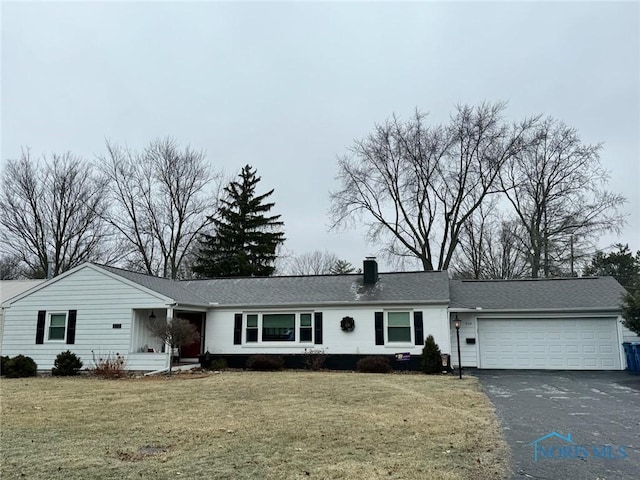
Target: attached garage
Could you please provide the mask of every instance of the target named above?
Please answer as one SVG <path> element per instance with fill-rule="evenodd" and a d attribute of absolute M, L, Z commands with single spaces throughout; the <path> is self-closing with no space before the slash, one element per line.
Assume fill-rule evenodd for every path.
<path fill-rule="evenodd" d="M 556 318 L 478 319 L 479 368 L 494 369 L 550 369 L 573 370 L 620 370 L 619 340 L 616 317 L 600 318 L 578 318 Z"/>
<path fill-rule="evenodd" d="M 455 321 L 459 319 L 460 348 L 463 367 L 475 367 L 485 369 L 609 370 L 621 370 L 627 367 L 621 344 L 638 338 L 621 325 L 620 308 L 624 289 L 611 277 L 582 278 L 529 279 L 513 280 L 451 280 L 450 285 L 451 352 L 457 351 Z M 457 359 L 452 359 L 452 364 L 457 365 Z"/>

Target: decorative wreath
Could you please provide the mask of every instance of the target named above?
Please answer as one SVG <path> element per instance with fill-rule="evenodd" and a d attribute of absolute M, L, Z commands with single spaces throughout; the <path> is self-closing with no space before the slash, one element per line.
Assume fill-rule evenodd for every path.
<path fill-rule="evenodd" d="M 355 321 L 352 317 L 346 316 L 347 317 L 343 317 L 340 323 L 341 329 L 346 332 L 350 332 L 354 330 L 355 326 Z"/>

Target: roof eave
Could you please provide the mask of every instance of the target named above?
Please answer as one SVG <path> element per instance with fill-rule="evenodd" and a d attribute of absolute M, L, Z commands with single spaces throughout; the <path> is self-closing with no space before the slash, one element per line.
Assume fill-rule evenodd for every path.
<path fill-rule="evenodd" d="M 212 302 L 209 304 L 209 308 L 221 309 L 232 308 L 250 308 L 252 309 L 267 308 L 271 309 L 276 308 L 307 308 L 330 307 L 352 307 L 357 306 L 361 307 L 374 306 L 384 306 L 388 305 L 395 306 L 414 306 L 418 305 L 433 306 L 439 305 L 447 307 L 449 300 L 415 301 L 403 300 L 401 301 L 366 301 L 356 302 L 352 301 L 328 302 L 299 303 L 268 303 L 254 304 L 246 303 L 224 304 Z"/>
<path fill-rule="evenodd" d="M 181 302 L 175 302 L 172 306 L 175 308 L 183 307 L 188 308 L 201 308 L 206 309 L 210 308 L 211 304 L 209 303 L 200 303 L 202 304 L 197 303 Z"/>
<path fill-rule="evenodd" d="M 567 312 L 614 312 L 618 313 L 621 311 L 621 307 L 605 306 L 607 307 L 569 307 L 547 308 L 539 308 L 535 307 L 527 308 L 510 308 L 506 309 L 502 308 L 479 308 L 451 307 L 448 310 L 453 313 L 468 313 L 472 312 L 477 313 L 517 313 L 534 312 L 538 313 Z"/>

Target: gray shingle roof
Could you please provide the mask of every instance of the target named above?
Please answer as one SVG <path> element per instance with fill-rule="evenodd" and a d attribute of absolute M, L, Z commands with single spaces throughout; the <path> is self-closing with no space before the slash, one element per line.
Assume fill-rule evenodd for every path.
<path fill-rule="evenodd" d="M 480 280 L 449 280 L 446 272 L 414 272 L 380 273 L 378 282 L 373 286 L 364 287 L 360 274 L 338 275 L 231 278 L 201 280 L 178 281 L 156 277 L 101 265 L 100 267 L 172 299 L 180 304 L 187 305 L 206 306 L 212 303 L 222 306 L 252 307 L 263 306 L 325 305 L 350 303 L 371 304 L 448 304 L 450 308 L 497 310 L 563 310 L 567 309 L 590 310 L 618 310 L 625 291 L 613 277 L 568 278 L 564 279 Z"/>
<path fill-rule="evenodd" d="M 204 305 L 215 303 L 221 306 L 254 306 L 319 305 L 347 303 L 392 303 L 447 304 L 449 300 L 449 287 L 447 272 L 420 272 L 380 273 L 378 282 L 373 286 L 363 287 L 361 275 L 352 274 L 346 275 L 229 278 L 185 281 L 175 281 L 105 266 L 100 267 L 170 298 L 181 304 Z"/>
<path fill-rule="evenodd" d="M 451 308 L 475 308 L 479 307 L 485 310 L 534 310 L 565 309 L 619 309 L 625 290 L 613 277 L 588 277 L 583 278 L 549 279 L 494 280 L 452 280 L 450 284 Z"/>
<path fill-rule="evenodd" d="M 192 290 L 185 287 L 184 282 L 152 276 L 103 265 L 98 266 L 103 269 L 127 279 L 142 286 L 172 299 L 181 304 L 196 305 L 208 305 L 210 301 L 200 296 Z"/>
<path fill-rule="evenodd" d="M 309 304 L 314 305 L 344 303 L 432 303 L 447 304 L 449 300 L 448 278 L 446 272 L 404 272 L 402 273 L 380 273 L 378 282 L 373 286 L 362 286 L 362 275 L 351 274 L 345 275 L 233 278 L 188 281 L 183 283 L 186 288 L 221 305 L 238 306 L 293 305 Z"/>

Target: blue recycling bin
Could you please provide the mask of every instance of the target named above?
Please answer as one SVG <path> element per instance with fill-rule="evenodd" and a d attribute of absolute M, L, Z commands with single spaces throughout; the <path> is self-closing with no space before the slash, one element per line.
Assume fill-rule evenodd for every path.
<path fill-rule="evenodd" d="M 625 342 L 622 344 L 624 349 L 627 362 L 627 370 L 636 373 L 640 373 L 640 368 L 638 355 L 640 352 L 640 344 L 637 342 Z"/>
<path fill-rule="evenodd" d="M 634 372 L 636 373 L 640 373 L 640 342 L 632 342 L 631 345 L 631 350 L 635 360 L 635 368 Z"/>

